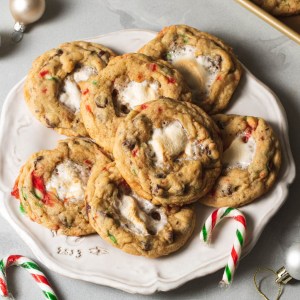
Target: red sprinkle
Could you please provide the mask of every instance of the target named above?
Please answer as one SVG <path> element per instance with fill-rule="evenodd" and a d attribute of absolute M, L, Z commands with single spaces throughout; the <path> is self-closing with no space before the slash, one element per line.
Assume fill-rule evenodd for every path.
<path fill-rule="evenodd" d="M 90 105 L 86 104 L 88 105 L 85 106 L 87 111 L 91 113 L 92 111 Z"/>
<path fill-rule="evenodd" d="M 52 206 L 53 204 L 51 198 L 51 194 L 46 192 L 46 194 L 44 196 L 43 201 L 45 205 L 47 205 Z"/>
<path fill-rule="evenodd" d="M 149 66 L 150 70 L 154 72 L 155 71 L 157 70 L 157 65 L 155 63 L 151 63 Z"/>
<path fill-rule="evenodd" d="M 42 196 L 43 194 L 42 202 L 47 205 L 52 205 L 50 196 L 47 192 L 44 183 L 43 178 L 36 175 L 33 170 L 31 175 L 32 180 L 32 184 L 34 188 L 41 192 Z"/>
<path fill-rule="evenodd" d="M 246 143 L 247 143 L 252 134 L 253 129 L 251 128 L 253 127 L 247 126 L 244 132 L 244 134 L 242 138 L 243 142 Z"/>
<path fill-rule="evenodd" d="M 38 190 L 42 193 L 44 194 L 45 192 L 45 187 L 42 177 L 37 176 L 34 172 L 34 170 L 31 175 L 32 179 L 32 183 L 34 188 Z"/>
<path fill-rule="evenodd" d="M 89 93 L 89 89 L 88 88 L 81 93 L 84 95 L 85 95 Z"/>
<path fill-rule="evenodd" d="M 144 103 L 144 104 L 141 105 L 141 109 L 144 110 L 148 108 L 148 105 Z"/>
<path fill-rule="evenodd" d="M 43 88 L 42 90 L 42 94 L 43 92 L 44 94 L 48 91 L 47 88 Z"/>
<path fill-rule="evenodd" d="M 41 71 L 39 74 L 43 79 L 45 76 L 45 75 L 49 74 L 49 71 L 47 70 L 43 70 L 45 71 Z"/>
<path fill-rule="evenodd" d="M 163 111 L 164 110 L 160 107 L 158 107 L 158 113 L 162 113 Z"/>
<path fill-rule="evenodd" d="M 220 75 L 218 75 L 216 79 L 217 81 L 221 81 L 222 80 L 222 76 Z"/>
<path fill-rule="evenodd" d="M 84 160 L 84 163 L 87 164 L 92 165 L 93 163 L 89 160 Z"/>
<path fill-rule="evenodd" d="M 136 156 L 138 152 L 138 148 L 134 149 L 132 151 L 132 156 L 135 157 L 136 157 Z"/>
<path fill-rule="evenodd" d="M 17 199 L 20 199 L 19 191 L 18 186 L 18 180 L 16 180 L 12 191 L 11 190 L 11 195 Z"/>
<path fill-rule="evenodd" d="M 176 83 L 176 82 L 175 78 L 169 77 L 167 78 L 167 82 L 168 84 L 172 84 Z"/>

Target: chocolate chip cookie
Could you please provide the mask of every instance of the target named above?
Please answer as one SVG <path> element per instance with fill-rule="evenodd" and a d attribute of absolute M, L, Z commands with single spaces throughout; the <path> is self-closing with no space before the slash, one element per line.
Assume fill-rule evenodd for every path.
<path fill-rule="evenodd" d="M 83 85 L 86 81 L 93 82 L 97 74 L 104 68 L 105 68 L 111 57 L 116 56 L 111 50 L 99 44 L 78 41 L 76 42 L 65 43 L 56 48 L 48 51 L 37 58 L 34 62 L 26 80 L 24 91 L 25 100 L 34 116 L 47 127 L 52 128 L 59 133 L 69 136 L 88 136 L 87 132 L 83 124 L 80 112 L 81 95 L 88 92 Z"/>
<path fill-rule="evenodd" d="M 19 199 L 26 214 L 30 219 L 52 230 L 55 230 L 62 234 L 78 236 L 94 233 L 94 229 L 90 226 L 86 212 L 84 196 L 88 179 L 90 175 L 91 169 L 96 161 L 99 166 L 107 164 L 110 160 L 101 152 L 99 147 L 94 143 L 86 139 L 74 138 L 60 141 L 56 149 L 50 150 L 42 150 L 32 155 L 24 165 L 21 170 L 12 193 L 15 197 Z"/>
<path fill-rule="evenodd" d="M 279 141 L 276 137 L 275 133 L 267 122 L 260 118 L 246 116 L 230 115 L 224 115 L 220 114 L 213 117 L 220 129 L 224 150 L 222 162 L 223 166 L 222 174 L 217 180 L 214 186 L 210 192 L 199 201 L 209 206 L 218 207 L 228 206 L 235 207 L 242 206 L 253 201 L 268 191 L 273 185 L 277 177 L 281 163 L 281 154 Z"/>
<path fill-rule="evenodd" d="M 173 25 L 163 29 L 156 37 L 140 49 L 139 52 L 158 58 L 164 59 L 174 65 L 183 75 L 193 94 L 193 103 L 197 104 L 208 113 L 213 114 L 224 110 L 228 104 L 239 82 L 242 72 L 242 68 L 231 48 L 218 38 L 210 34 L 206 33 L 185 25 Z"/>
<path fill-rule="evenodd" d="M 276 16 L 284 16 L 295 15 L 300 13 L 300 0 L 251 0 L 255 3 L 260 6 L 265 10 Z"/>
<path fill-rule="evenodd" d="M 121 175 L 113 162 L 105 166 L 95 166 L 90 177 L 87 188 L 87 209 L 90 223 L 104 240 L 116 247 L 128 253 L 135 255 L 139 255 L 154 258 L 169 254 L 177 250 L 183 246 L 192 234 L 195 224 L 195 212 L 193 206 L 173 207 L 162 207 L 153 205 L 151 202 L 136 195 L 127 184 Z"/>
<path fill-rule="evenodd" d="M 166 98 L 161 99 L 146 103 L 133 109 L 119 126 L 117 133 L 113 152 L 117 166 L 127 182 L 136 193 L 156 205 L 184 205 L 195 201 L 206 194 L 210 190 L 221 170 L 222 143 L 217 133 L 217 127 L 211 118 L 199 107 L 187 102 L 182 102 Z"/>

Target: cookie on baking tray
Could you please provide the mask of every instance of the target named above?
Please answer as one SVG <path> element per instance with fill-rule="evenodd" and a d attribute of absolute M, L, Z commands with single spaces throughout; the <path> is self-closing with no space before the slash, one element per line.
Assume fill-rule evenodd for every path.
<path fill-rule="evenodd" d="M 130 188 L 122 177 L 115 165 L 115 161 L 103 167 L 96 164 L 88 182 L 86 197 L 87 203 L 87 209 L 90 223 L 102 238 L 114 246 L 128 253 L 135 255 L 139 255 L 154 258 L 169 254 L 177 250 L 183 246 L 192 234 L 195 224 L 195 211 L 193 206 L 173 207 L 161 207 L 153 205 L 150 201 L 137 196 Z"/>
<path fill-rule="evenodd" d="M 112 152 L 114 139 L 118 125 L 127 114 L 136 106 L 151 100 L 154 100 L 161 96 L 169 97 L 185 101 L 191 101 L 191 94 L 184 82 L 181 74 L 164 61 L 160 60 L 156 60 L 143 54 L 126 54 L 118 57 L 111 60 L 105 70 L 103 70 L 98 78 L 98 84 L 94 85 L 88 82 L 86 89 L 90 91 L 84 95 L 81 105 L 81 110 L 85 126 L 90 136 L 101 146 L 108 152 Z"/>
<path fill-rule="evenodd" d="M 242 68 L 231 48 L 218 38 L 214 36 L 185 25 L 173 25 L 162 29 L 155 38 L 142 47 L 139 51 L 141 53 L 166 60 L 172 64 L 183 74 L 185 79 L 193 93 L 193 102 L 201 107 L 208 113 L 213 114 L 224 110 L 228 104 L 239 82 L 242 72 Z"/>
<path fill-rule="evenodd" d="M 286 16 L 298 14 L 300 13 L 300 0 L 251 0 L 255 3 L 260 6 L 265 10 L 276 16 Z"/>
<path fill-rule="evenodd" d="M 34 62 L 26 80 L 24 91 L 25 100 L 34 116 L 46 126 L 54 129 L 60 133 L 69 136 L 86 136 L 88 135 L 83 124 L 80 113 L 81 94 L 88 92 L 83 89 L 82 85 L 85 81 L 89 81 L 93 82 L 95 76 L 104 68 L 105 68 L 111 57 L 116 56 L 111 50 L 99 44 L 77 41 L 62 44 L 57 48 L 48 51 L 37 58 Z"/>
<path fill-rule="evenodd" d="M 110 160 L 101 152 L 99 146 L 87 139 L 73 138 L 60 141 L 55 149 L 51 150 L 42 150 L 32 155 L 23 166 L 17 179 L 15 185 L 12 195 L 19 199 L 26 214 L 30 219 L 52 230 L 56 230 L 59 234 L 79 236 L 93 233 L 94 229 L 89 225 L 86 209 L 84 195 L 88 179 L 93 165 L 97 161 L 98 166 L 107 164 Z"/>
<path fill-rule="evenodd" d="M 222 143 L 218 135 L 218 129 L 211 118 L 199 107 L 187 102 L 182 102 L 167 98 L 160 98 L 159 100 L 151 101 L 133 109 L 119 126 L 115 140 L 113 155 L 116 161 L 116 165 L 127 182 L 138 195 L 149 200 L 154 204 L 171 205 L 182 205 L 194 202 L 209 191 L 220 173 L 221 167 Z"/>
<path fill-rule="evenodd" d="M 268 123 L 260 118 L 245 116 L 219 114 L 212 117 L 220 129 L 223 142 L 224 151 L 222 160 L 223 164 L 222 174 L 217 180 L 210 193 L 203 197 L 200 202 L 209 206 L 218 207 L 222 207 L 226 206 L 237 207 L 242 206 L 251 202 L 267 192 L 273 185 L 277 177 L 281 163 L 281 154 L 279 141 Z"/>

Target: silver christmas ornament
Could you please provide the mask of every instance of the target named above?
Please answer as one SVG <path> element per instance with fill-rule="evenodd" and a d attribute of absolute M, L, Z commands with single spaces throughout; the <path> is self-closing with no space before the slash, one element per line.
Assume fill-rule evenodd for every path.
<path fill-rule="evenodd" d="M 293 278 L 297 280 L 300 280 L 300 243 L 294 243 L 288 250 L 286 254 L 286 267 L 284 267 L 280 268 L 277 272 L 277 277 L 276 282 L 285 284 Z"/>
<path fill-rule="evenodd" d="M 33 23 L 40 19 L 44 13 L 45 9 L 45 0 L 10 0 L 9 5 L 11 13 L 13 17 L 16 22 L 14 26 L 14 31 L 12 35 L 12 39 L 16 42 L 20 41 L 26 28 L 26 25 Z"/>

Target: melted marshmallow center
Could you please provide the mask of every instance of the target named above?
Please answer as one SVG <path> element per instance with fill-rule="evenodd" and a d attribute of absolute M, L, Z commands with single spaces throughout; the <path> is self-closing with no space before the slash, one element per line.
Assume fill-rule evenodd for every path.
<path fill-rule="evenodd" d="M 172 63 L 184 76 L 190 87 L 196 92 L 200 89 L 202 92 L 207 94 L 216 78 L 220 68 L 214 59 L 208 56 L 195 56 L 196 48 L 188 45 L 183 47 L 179 47 L 169 52 L 169 56 L 168 58 Z"/>
<path fill-rule="evenodd" d="M 188 138 L 186 133 L 183 127 L 179 121 L 175 121 L 162 128 L 155 128 L 151 139 L 148 143 L 152 148 L 155 154 L 158 163 L 162 163 L 166 161 L 168 157 L 175 157 L 185 150 L 186 146 L 188 142 Z"/>
<path fill-rule="evenodd" d="M 80 111 L 81 93 L 77 83 L 88 80 L 92 75 L 96 75 L 97 73 L 96 69 L 92 67 L 88 66 L 84 66 L 65 79 L 63 88 L 64 92 L 60 94 L 59 99 L 59 101 L 69 108 L 72 112 L 76 113 Z"/>
<path fill-rule="evenodd" d="M 78 164 L 70 160 L 65 160 L 65 161 L 57 165 L 50 178 L 46 185 L 46 190 L 55 193 L 58 197 L 62 201 L 66 200 L 74 202 L 79 201 L 84 201 L 84 196 L 85 190 L 90 173 L 89 168 Z"/>
<path fill-rule="evenodd" d="M 255 140 L 252 136 L 249 138 L 247 142 L 244 142 L 240 135 L 238 137 L 234 139 L 230 146 L 224 151 L 223 158 L 223 163 L 229 168 L 247 168 L 251 163 L 255 154 L 256 146 Z"/>
<path fill-rule="evenodd" d="M 132 109 L 136 106 L 140 105 L 146 102 L 157 99 L 159 98 L 158 83 L 156 82 L 150 82 L 146 80 L 142 82 L 137 82 L 133 81 L 129 82 L 125 87 L 119 90 L 118 100 L 123 104 Z"/>
<path fill-rule="evenodd" d="M 116 205 L 122 217 L 120 221 L 122 226 L 127 228 L 127 229 L 135 234 L 141 235 L 145 236 L 151 234 L 151 235 L 156 234 L 164 228 L 167 223 L 167 218 L 163 211 L 155 206 L 149 201 L 141 198 L 136 195 L 124 195 L 116 201 Z"/>

